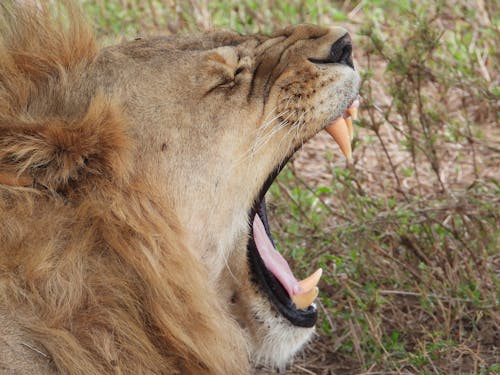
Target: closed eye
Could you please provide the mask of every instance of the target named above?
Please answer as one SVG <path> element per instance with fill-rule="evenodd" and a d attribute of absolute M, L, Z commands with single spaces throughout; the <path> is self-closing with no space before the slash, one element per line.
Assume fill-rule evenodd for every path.
<path fill-rule="evenodd" d="M 238 76 L 246 71 L 247 67 L 243 65 L 239 65 L 236 69 L 232 75 L 228 70 L 225 69 L 218 72 L 220 77 L 216 83 L 208 90 L 206 94 L 208 94 L 218 89 L 222 89 L 233 88 L 238 82 Z"/>
<path fill-rule="evenodd" d="M 231 88 L 235 86 L 235 75 L 230 73 L 226 70 L 216 72 L 218 73 L 217 80 L 209 87 L 204 96 L 206 96 L 210 94 L 215 91 L 217 91 L 220 89 L 224 89 Z"/>
<path fill-rule="evenodd" d="M 237 68 L 235 72 L 235 76 L 236 76 L 243 72 L 246 69 L 242 66 L 241 66 Z"/>

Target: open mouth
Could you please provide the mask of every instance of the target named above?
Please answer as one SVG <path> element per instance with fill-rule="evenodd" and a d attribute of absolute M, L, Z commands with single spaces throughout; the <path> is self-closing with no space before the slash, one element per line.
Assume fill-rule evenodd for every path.
<path fill-rule="evenodd" d="M 313 327 L 317 320 L 317 309 L 314 301 L 320 292 L 317 286 L 322 272 L 320 268 L 304 280 L 298 281 L 295 277 L 284 257 L 276 250 L 270 231 L 265 201 L 265 195 L 269 188 L 293 153 L 271 172 L 260 191 L 249 214 L 250 228 L 250 238 L 247 246 L 248 258 L 254 281 L 267 296 L 271 302 L 279 312 L 294 325 L 300 327 Z M 343 114 L 324 129 L 333 137 L 348 160 L 351 161 L 351 143 L 353 132 L 351 119 L 356 117 L 359 100 L 355 100 Z"/>

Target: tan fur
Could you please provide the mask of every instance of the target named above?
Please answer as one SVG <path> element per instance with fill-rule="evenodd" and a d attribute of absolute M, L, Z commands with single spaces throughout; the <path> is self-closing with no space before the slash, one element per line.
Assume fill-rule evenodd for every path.
<path fill-rule="evenodd" d="M 75 30 L 54 32 L 47 14 L 28 9 L 20 11 L 13 9 L 6 15 L 16 21 L 10 24 L 12 37 L 6 36 L 0 54 L 4 59 L 1 69 L 2 87 L 0 129 L 0 158 L 2 168 L 15 175 L 28 175 L 35 181 L 30 189 L 1 186 L 0 220 L 3 224 L 0 249 L 1 269 L 1 303 L 30 336 L 48 352 L 58 370 L 64 373 L 101 374 L 111 372 L 134 374 L 144 373 L 205 372 L 216 373 L 245 372 L 245 366 L 234 363 L 236 356 L 225 358 L 224 353 L 242 351 L 240 342 L 216 336 L 222 330 L 229 332 L 235 329 L 227 322 L 218 323 L 217 312 L 224 313 L 204 287 L 203 271 L 183 245 L 181 231 L 171 211 L 151 196 L 150 187 L 131 178 L 131 143 L 126 133 L 126 123 L 117 109 L 108 99 L 98 95 L 91 101 L 85 114 L 69 119 L 49 114 L 41 120 L 31 119 L 23 112 L 32 95 L 37 95 L 47 81 L 58 84 L 59 75 L 74 74 L 70 69 L 81 69 L 96 56 L 91 37 L 84 34 L 75 40 Z M 77 25 L 80 18 L 71 18 L 70 25 Z M 71 205 L 65 201 L 70 194 Z M 23 28 L 13 29 L 20 23 Z"/>
<path fill-rule="evenodd" d="M 249 309 L 260 308 L 274 315 L 271 305 L 250 282 L 245 257 L 249 210 L 267 175 L 287 154 L 341 113 L 357 92 L 358 76 L 340 67 L 323 74 L 304 58 L 323 56 L 343 31 L 304 26 L 284 30 L 271 37 L 244 37 L 228 32 L 130 42 L 101 51 L 72 1 L 61 1 L 57 12 L 45 5 L 21 6 L 15 0 L 0 4 L 0 239 L 0 327 L 8 327 L 0 332 L 0 373 L 133 374 L 249 374 L 251 358 L 259 357 L 259 335 L 282 342 L 280 359 L 268 358 L 264 361 L 281 365 L 310 337 L 311 329 L 303 335 L 287 322 L 280 321 L 298 341 L 290 349 L 286 339 L 264 333 L 267 322 L 254 322 Z M 271 131 L 269 118 L 280 118 L 276 110 L 289 112 L 290 126 Z M 238 310 L 228 304 L 232 295 L 250 299 Z M 299 102 L 294 94 L 298 90 L 312 99 Z M 301 110 L 307 123 L 300 123 Z M 326 82 L 337 82 L 332 90 Z"/>

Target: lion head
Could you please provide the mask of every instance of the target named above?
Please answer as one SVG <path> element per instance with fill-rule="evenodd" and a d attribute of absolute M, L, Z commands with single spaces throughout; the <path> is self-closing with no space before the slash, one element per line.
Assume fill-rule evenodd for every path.
<path fill-rule="evenodd" d="M 156 373 L 246 373 L 248 360 L 282 367 L 311 337 L 317 317 L 315 304 L 298 308 L 292 297 L 303 292 L 284 258 L 274 249 L 266 214 L 265 193 L 284 165 L 301 145 L 345 113 L 357 96 L 360 79 L 352 64 L 350 37 L 344 29 L 304 25 L 289 27 L 270 35 L 241 35 L 226 31 L 139 39 L 98 50 L 73 11 L 71 21 L 79 26 L 70 30 L 49 20 L 51 16 L 41 8 L 20 11 L 14 6 L 4 8 L 4 20 L 19 18 L 26 22 L 9 22 L 0 51 L 10 58 L 0 61 L 0 162 L 1 214 L 14 220 L 0 247 L 0 263 L 9 279 L 0 278 L 0 289 L 6 292 L 0 302 L 0 316 L 6 316 L 52 359 L 54 370 L 67 371 L 79 361 L 91 373 L 107 372 L 119 365 L 124 373 L 148 369 Z M 71 336 L 71 349 L 60 347 L 61 331 Z M 32 252 L 46 254 L 33 259 Z M 94 348 L 105 343 L 105 351 Z"/>
<path fill-rule="evenodd" d="M 350 38 L 344 29 L 303 25 L 285 29 L 270 36 L 243 36 L 225 31 L 193 36 L 162 37 L 131 42 L 104 50 L 96 63 L 98 72 L 107 72 L 97 80 L 119 92 L 134 130 L 134 137 L 142 150 L 140 164 L 153 183 L 160 186 L 162 196 L 170 202 L 186 232 L 188 245 L 209 272 L 209 278 L 224 303 L 230 305 L 239 321 L 249 334 L 254 359 L 282 366 L 311 335 L 317 315 L 315 306 L 298 310 L 290 300 L 294 281 L 283 285 L 290 274 L 286 263 L 273 270 L 267 269 L 254 240 L 257 225 L 263 226 L 271 244 L 264 197 L 270 185 L 291 155 L 306 141 L 344 113 L 357 96 L 359 78 L 352 65 Z"/>

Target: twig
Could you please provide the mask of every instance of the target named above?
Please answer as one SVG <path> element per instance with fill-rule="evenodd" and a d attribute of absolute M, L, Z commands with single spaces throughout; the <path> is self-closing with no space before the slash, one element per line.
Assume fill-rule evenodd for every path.
<path fill-rule="evenodd" d="M 346 216 L 341 214 L 337 211 L 334 211 L 331 206 L 326 203 L 300 176 L 298 176 L 295 170 L 295 168 L 292 163 L 292 167 L 290 169 L 294 177 L 295 178 L 311 193 L 319 200 L 322 204 L 333 216 L 337 216 L 341 218 L 346 221 L 353 222 L 351 221 L 353 220 Z"/>
<path fill-rule="evenodd" d="M 406 291 L 392 290 L 387 290 L 378 290 L 379 293 L 383 295 L 399 295 L 403 296 L 422 297 L 428 298 L 437 299 L 448 302 L 459 302 L 474 303 L 474 301 L 470 299 L 449 297 L 438 295 L 432 293 L 426 294 L 415 292 Z M 485 309 L 495 307 L 492 305 L 490 306 L 484 306 Z"/>
<path fill-rule="evenodd" d="M 402 185 L 396 170 L 396 168 L 388 151 L 384 141 L 383 140 L 381 136 L 378 128 L 374 130 L 377 137 L 389 162 L 391 169 L 392 172 L 396 180 L 399 190 L 407 201 L 409 200 L 407 196 L 402 187 Z"/>
<path fill-rule="evenodd" d="M 369 243 L 369 246 L 377 252 L 383 256 L 390 259 L 399 265 L 404 268 L 414 276 L 414 277 L 422 282 L 422 278 L 419 273 L 417 273 L 414 269 L 410 267 L 406 264 L 395 258 L 386 252 L 374 243 Z"/>
<path fill-rule="evenodd" d="M 310 217 L 308 216 L 301 206 L 301 205 L 292 195 L 284 184 L 278 181 L 277 184 L 280 189 L 296 206 L 300 213 L 315 230 L 317 227 L 317 225 L 311 221 Z"/>
<path fill-rule="evenodd" d="M 297 364 L 296 364 L 293 366 L 300 370 L 308 374 L 315 375 L 316 375 L 315 373 Z"/>

